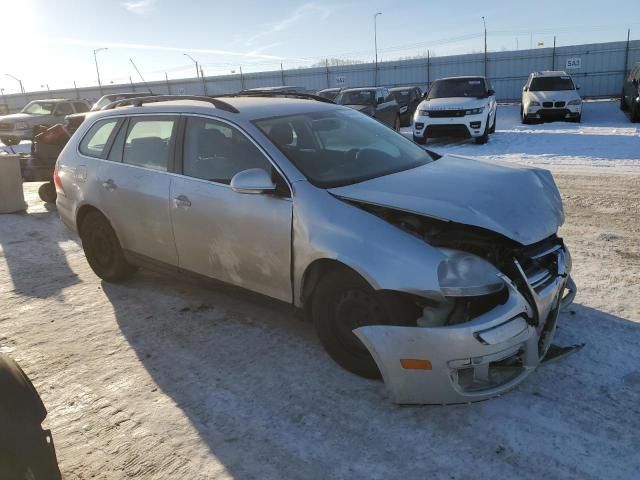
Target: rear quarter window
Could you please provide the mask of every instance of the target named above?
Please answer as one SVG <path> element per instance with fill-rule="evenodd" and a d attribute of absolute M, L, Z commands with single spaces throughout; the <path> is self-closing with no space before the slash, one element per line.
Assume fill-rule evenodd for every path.
<path fill-rule="evenodd" d="M 96 122 L 88 131 L 80 142 L 79 151 L 84 155 L 96 158 L 104 158 L 109 141 L 114 133 L 118 120 L 116 119 L 109 119 Z"/>

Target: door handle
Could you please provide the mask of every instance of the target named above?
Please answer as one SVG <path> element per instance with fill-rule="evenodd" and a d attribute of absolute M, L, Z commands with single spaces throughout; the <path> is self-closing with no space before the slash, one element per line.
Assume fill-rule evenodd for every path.
<path fill-rule="evenodd" d="M 180 196 L 174 198 L 174 202 L 177 208 L 178 207 L 187 208 L 191 206 L 191 201 L 184 195 L 178 195 Z"/>
<path fill-rule="evenodd" d="M 112 179 L 108 179 L 102 183 L 102 186 L 109 191 L 113 191 L 113 190 L 117 189 L 117 185 L 115 183 Z"/>

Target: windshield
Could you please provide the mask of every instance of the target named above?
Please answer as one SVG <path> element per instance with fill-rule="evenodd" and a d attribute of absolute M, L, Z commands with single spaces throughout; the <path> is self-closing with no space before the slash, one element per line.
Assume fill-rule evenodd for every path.
<path fill-rule="evenodd" d="M 532 79 L 529 89 L 531 91 L 551 91 L 574 90 L 574 84 L 569 76 L 560 76 L 558 77 L 540 77 Z"/>
<path fill-rule="evenodd" d="M 316 112 L 258 120 L 254 122 L 257 126 L 307 178 L 313 184 L 322 188 L 332 188 L 356 183 L 424 165 L 432 161 L 428 153 L 417 145 L 375 120 L 354 110 L 337 109 L 328 111 Z"/>
<path fill-rule="evenodd" d="M 55 107 L 55 104 L 51 102 L 41 102 L 35 101 L 37 102 L 32 102 L 25 106 L 21 113 L 25 113 L 35 115 L 51 115 Z"/>
<path fill-rule="evenodd" d="M 486 95 L 486 91 L 484 81 L 480 78 L 460 78 L 456 79 L 448 79 L 438 80 L 433 83 L 429 91 L 427 98 L 428 100 L 440 98 L 467 97 L 482 97 Z"/>
<path fill-rule="evenodd" d="M 357 91 L 347 91 L 341 92 L 336 98 L 334 102 L 343 105 L 371 105 L 375 103 L 375 90 L 359 90 Z"/>
<path fill-rule="evenodd" d="M 319 96 L 333 101 L 336 97 L 338 95 L 339 91 L 319 91 L 317 95 Z"/>
<path fill-rule="evenodd" d="M 392 94 L 398 103 L 399 104 L 403 105 L 409 103 L 410 90 L 397 90 L 395 91 L 391 91 Z"/>

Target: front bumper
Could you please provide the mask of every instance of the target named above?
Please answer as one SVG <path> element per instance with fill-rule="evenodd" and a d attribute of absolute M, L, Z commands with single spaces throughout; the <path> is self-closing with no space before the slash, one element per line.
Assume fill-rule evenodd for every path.
<path fill-rule="evenodd" d="M 454 136 L 457 137 L 470 138 L 481 137 L 485 129 L 487 118 L 486 113 L 474 115 L 467 115 L 460 117 L 437 117 L 415 116 L 414 119 L 413 132 L 414 136 L 429 138 Z"/>
<path fill-rule="evenodd" d="M 582 105 L 565 105 L 561 107 L 552 107 L 534 106 L 536 107 L 529 106 L 526 108 L 525 115 L 528 120 L 571 120 L 580 117 L 581 113 Z"/>
<path fill-rule="evenodd" d="M 16 138 L 22 140 L 32 140 L 32 129 L 18 130 L 13 129 L 9 130 L 6 130 L 0 129 L 0 138 Z"/>
<path fill-rule="evenodd" d="M 531 289 L 530 303 L 510 279 L 504 277 L 509 293 L 507 301 L 466 323 L 440 327 L 418 327 L 377 325 L 361 327 L 353 331 L 370 352 L 376 363 L 395 404 L 446 404 L 465 403 L 489 399 L 510 390 L 524 380 L 540 364 L 554 337 L 559 310 L 569 305 L 575 296 L 576 287 L 568 275 L 560 274 L 540 290 Z M 534 325 L 526 319 L 539 318 L 538 324 Z"/>

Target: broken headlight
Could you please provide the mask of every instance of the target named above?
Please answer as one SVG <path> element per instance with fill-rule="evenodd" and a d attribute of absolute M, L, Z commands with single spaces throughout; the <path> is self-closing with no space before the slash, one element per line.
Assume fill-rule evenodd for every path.
<path fill-rule="evenodd" d="M 476 296 L 485 295 L 499 291 L 504 287 L 504 282 L 500 276 L 500 272 L 489 262 L 475 255 L 461 251 L 449 249 L 440 249 L 448 257 L 441 262 L 438 268 L 438 277 L 441 290 L 444 296 Z"/>

